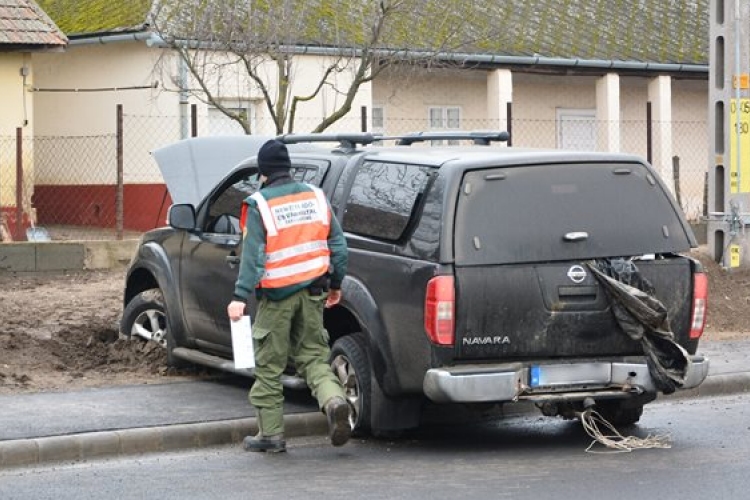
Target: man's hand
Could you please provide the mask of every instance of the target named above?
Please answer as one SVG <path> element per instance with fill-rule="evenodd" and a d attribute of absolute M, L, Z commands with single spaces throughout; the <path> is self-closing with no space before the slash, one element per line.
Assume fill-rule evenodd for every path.
<path fill-rule="evenodd" d="M 330 289 L 326 302 L 325 307 L 329 308 L 334 306 L 340 302 L 342 294 L 340 289 Z"/>
<path fill-rule="evenodd" d="M 237 321 L 241 319 L 244 314 L 246 305 L 243 301 L 234 300 L 228 305 L 227 309 L 228 315 L 231 321 Z"/>

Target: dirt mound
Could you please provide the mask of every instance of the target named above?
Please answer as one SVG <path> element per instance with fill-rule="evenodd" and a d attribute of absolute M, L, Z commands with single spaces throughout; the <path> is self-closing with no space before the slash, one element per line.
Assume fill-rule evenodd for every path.
<path fill-rule="evenodd" d="M 692 256 L 698 259 L 703 265 L 709 279 L 709 293 L 707 322 L 704 338 L 711 340 L 726 340 L 746 338 L 750 335 L 750 269 L 745 268 L 739 269 L 725 270 L 708 255 L 704 249 L 693 252 Z"/>
<path fill-rule="evenodd" d="M 119 272 L 89 272 L 69 274 L 23 276 L 0 275 L 0 287 L 3 291 L 0 297 L 0 393 L 66 390 L 83 387 L 164 382 L 206 375 L 196 371 L 167 369 L 165 351 L 156 344 L 137 339 L 127 340 L 119 338 L 119 321 L 124 273 Z"/>

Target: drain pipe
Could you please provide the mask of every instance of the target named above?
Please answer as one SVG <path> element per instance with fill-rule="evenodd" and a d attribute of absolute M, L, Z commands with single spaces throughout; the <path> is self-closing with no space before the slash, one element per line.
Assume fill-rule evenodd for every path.
<path fill-rule="evenodd" d="M 180 130 L 181 139 L 187 139 L 189 136 L 189 128 L 188 124 L 189 120 L 189 116 L 188 112 L 189 106 L 188 77 L 188 72 L 187 63 L 181 55 L 178 60 L 179 68 L 179 111 L 181 132 Z"/>
<path fill-rule="evenodd" d="M 136 41 L 144 41 L 150 46 L 152 45 L 151 41 L 156 37 L 153 32 L 140 31 L 140 32 L 121 34 L 115 34 L 95 36 L 83 36 L 80 38 L 75 38 L 76 35 L 69 36 L 68 46 L 95 45 Z"/>

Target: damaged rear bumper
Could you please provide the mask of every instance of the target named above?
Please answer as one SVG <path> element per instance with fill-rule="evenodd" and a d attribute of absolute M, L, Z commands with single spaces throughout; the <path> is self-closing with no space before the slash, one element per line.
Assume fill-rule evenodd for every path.
<path fill-rule="evenodd" d="M 614 361 L 598 361 L 567 363 L 511 363 L 487 365 L 467 365 L 427 370 L 423 384 L 424 393 L 433 401 L 440 403 L 468 403 L 517 401 L 521 400 L 540 401 L 555 399 L 581 399 L 591 396 L 614 398 L 646 393 L 658 393 L 644 357 Z M 682 389 L 698 387 L 708 375 L 709 359 L 701 355 L 693 355 Z"/>

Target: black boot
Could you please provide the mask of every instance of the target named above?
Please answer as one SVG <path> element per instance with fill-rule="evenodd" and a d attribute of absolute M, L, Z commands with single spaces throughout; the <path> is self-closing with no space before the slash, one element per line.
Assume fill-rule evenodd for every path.
<path fill-rule="evenodd" d="M 342 397 L 332 397 L 325 405 L 325 412 L 327 416 L 330 440 L 332 445 L 337 447 L 346 444 L 351 437 L 352 429 L 350 421 L 351 417 L 351 409 L 348 403 Z"/>
<path fill-rule="evenodd" d="M 284 438 L 284 434 L 278 434 L 270 436 L 263 436 L 260 432 L 255 436 L 246 436 L 243 441 L 243 447 L 245 451 L 258 452 L 286 452 L 286 444 Z"/>

